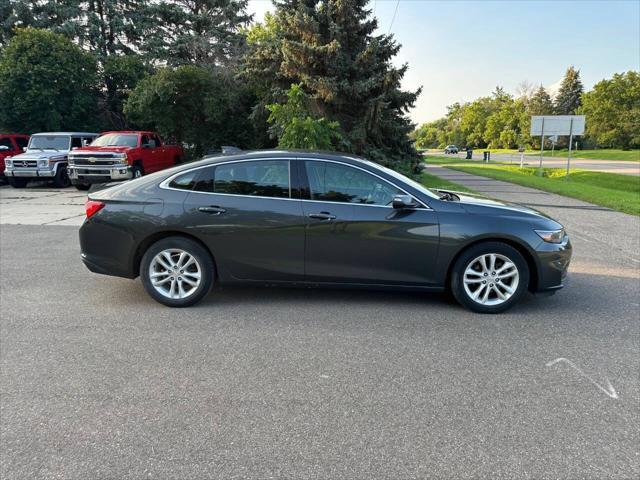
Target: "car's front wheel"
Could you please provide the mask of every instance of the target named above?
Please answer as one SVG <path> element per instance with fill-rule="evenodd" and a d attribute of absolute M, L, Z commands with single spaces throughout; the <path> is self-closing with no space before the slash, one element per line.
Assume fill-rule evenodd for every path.
<path fill-rule="evenodd" d="M 501 242 L 486 242 L 471 247 L 461 255 L 453 266 L 451 278 L 451 289 L 454 296 L 460 304 L 475 312 L 482 313 L 499 313 L 505 311 L 516 303 L 528 289 L 529 271 L 527 263 L 520 252 L 511 246 Z"/>
<path fill-rule="evenodd" d="M 198 243 L 186 237 L 173 236 L 160 240 L 147 249 L 141 261 L 140 268 L 140 274 L 144 287 L 152 298 L 165 305 L 173 307 L 185 307 L 193 305 L 201 300 L 210 290 L 215 276 L 214 263 L 208 251 Z"/>

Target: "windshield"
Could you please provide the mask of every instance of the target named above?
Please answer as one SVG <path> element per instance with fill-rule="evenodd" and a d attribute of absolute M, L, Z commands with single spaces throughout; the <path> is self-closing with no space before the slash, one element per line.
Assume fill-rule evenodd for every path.
<path fill-rule="evenodd" d="M 138 143 L 138 134 L 105 134 L 95 139 L 91 144 L 91 146 L 97 146 L 101 147 L 110 146 L 115 146 L 136 147 Z"/>
<path fill-rule="evenodd" d="M 54 135 L 50 136 L 46 135 L 39 135 L 37 136 L 32 136 L 28 145 L 28 149 L 57 150 L 70 150 L 70 136 L 58 136 Z"/>
<path fill-rule="evenodd" d="M 417 182 L 393 170 L 386 167 L 379 165 L 375 165 L 379 168 L 383 170 L 390 175 L 395 178 L 409 185 L 424 194 L 432 198 L 440 198 L 440 196 L 433 191 L 429 189 Z"/>

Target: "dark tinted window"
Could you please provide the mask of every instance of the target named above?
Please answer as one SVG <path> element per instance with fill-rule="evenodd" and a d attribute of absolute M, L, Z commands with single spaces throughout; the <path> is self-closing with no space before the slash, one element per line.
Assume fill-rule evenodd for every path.
<path fill-rule="evenodd" d="M 282 198 L 289 198 L 289 162 L 285 160 L 265 160 L 263 161 L 241 162 L 224 164 L 202 170 L 197 182 L 195 190 L 199 191 L 237 195 L 260 196 Z"/>
<path fill-rule="evenodd" d="M 77 148 L 82 147 L 82 139 L 79 137 L 73 137 L 71 141 L 71 148 Z"/>
<path fill-rule="evenodd" d="M 394 196 L 403 192 L 385 181 L 363 171 L 346 165 L 331 162 L 315 161 L 305 161 L 312 200 L 332 201 L 384 206 L 391 204 Z"/>
<path fill-rule="evenodd" d="M 192 190 L 194 187 L 196 178 L 200 172 L 199 170 L 193 170 L 175 178 L 169 183 L 169 187 L 184 190 Z"/>
<path fill-rule="evenodd" d="M 24 149 L 27 147 L 28 143 L 28 138 L 18 137 L 15 139 L 19 147 L 19 148 Z"/>
<path fill-rule="evenodd" d="M 0 146 L 4 146 L 8 147 L 11 150 L 15 149 L 14 148 L 13 144 L 10 138 L 0 138 Z"/>

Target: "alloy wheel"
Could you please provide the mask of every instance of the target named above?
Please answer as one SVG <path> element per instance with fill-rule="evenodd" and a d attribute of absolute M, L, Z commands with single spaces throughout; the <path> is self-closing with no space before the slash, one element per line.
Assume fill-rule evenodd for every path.
<path fill-rule="evenodd" d="M 463 278 L 464 289 L 471 300 L 482 305 L 493 306 L 502 304 L 510 299 L 516 292 L 519 282 L 519 272 L 515 263 L 505 256 L 497 253 L 489 253 L 478 256 L 465 267 Z"/>
<path fill-rule="evenodd" d="M 173 299 L 183 299 L 188 297 L 195 293 L 200 285 L 202 277 L 201 267 L 194 256 L 188 252 L 181 249 L 173 248 L 163 250 L 154 256 L 149 266 L 149 275 L 150 283 L 156 291 L 165 297 Z"/>

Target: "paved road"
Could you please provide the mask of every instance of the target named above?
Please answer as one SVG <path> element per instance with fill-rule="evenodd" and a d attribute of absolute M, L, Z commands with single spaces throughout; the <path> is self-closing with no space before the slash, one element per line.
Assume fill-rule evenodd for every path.
<path fill-rule="evenodd" d="M 568 288 L 551 298 L 530 298 L 505 315 L 481 316 L 467 312 L 439 295 L 319 290 L 217 289 L 201 306 L 182 310 L 168 309 L 148 299 L 139 282 L 93 275 L 78 262 L 77 226 L 15 225 L 3 202 L 0 209 L 0 393 L 0 479 L 95 478 L 269 478 L 637 478 L 640 473 L 640 358 L 639 285 L 638 267 L 620 237 L 639 234 L 634 223 L 621 223 L 607 232 L 607 245 L 597 236 L 574 236 L 576 254 Z M 559 209 L 566 221 L 584 210 Z"/>
<path fill-rule="evenodd" d="M 634 175 L 640 175 L 640 162 L 603 160 L 575 159 L 571 159 L 571 168 L 601 172 Z M 550 168 L 566 168 L 567 158 L 558 156 L 554 157 L 543 156 L 543 167 Z M 490 155 L 492 161 L 508 162 L 519 165 L 520 159 L 520 154 L 504 154 L 494 153 Z M 528 154 L 524 156 L 524 164 L 527 166 L 539 167 L 539 155 Z M 450 158 L 456 158 L 464 159 L 466 154 L 464 151 L 456 155 L 446 155 L 441 152 L 429 152 L 428 155 L 435 155 Z M 475 150 L 473 156 L 473 160 L 483 160 L 482 150 Z"/>

